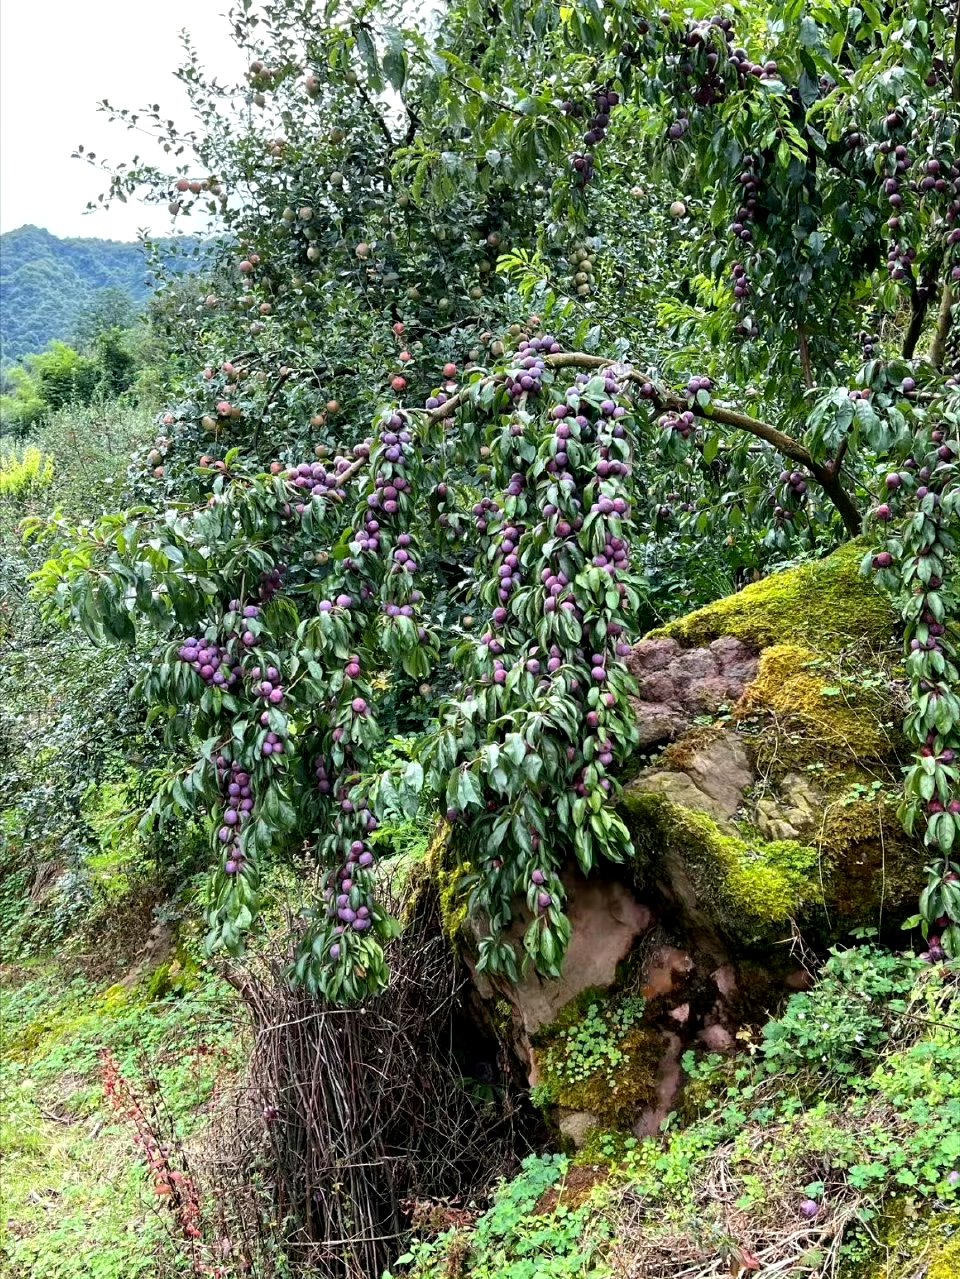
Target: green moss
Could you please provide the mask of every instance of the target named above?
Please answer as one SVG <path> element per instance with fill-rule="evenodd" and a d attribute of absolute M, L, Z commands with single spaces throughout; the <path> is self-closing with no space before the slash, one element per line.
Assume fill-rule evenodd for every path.
<path fill-rule="evenodd" d="M 889 1279 L 893 1276 L 922 1276 L 926 1279 L 956 1279 L 960 1274 L 960 1216 L 955 1212 L 930 1211 L 919 1208 L 913 1197 L 895 1196 L 886 1202 L 876 1224 L 874 1233 L 880 1244 L 865 1250 L 871 1259 L 862 1265 L 847 1266 L 841 1271 L 842 1279 Z"/>
<path fill-rule="evenodd" d="M 641 1029 L 631 1033 L 619 1046 L 622 1057 L 613 1076 L 602 1070 L 577 1083 L 561 1086 L 558 1092 L 558 1105 L 573 1111 L 586 1111 L 596 1115 L 602 1125 L 616 1127 L 630 1127 L 636 1120 L 640 1111 L 654 1105 L 657 1099 L 657 1075 L 663 1051 L 662 1038 L 657 1031 Z"/>
<path fill-rule="evenodd" d="M 657 1075 L 664 1047 L 660 1033 L 640 1026 L 645 1002 L 636 997 L 612 995 L 607 991 L 594 988 L 581 993 L 561 1010 L 554 1022 L 540 1029 L 533 1038 L 539 1077 L 534 1093 L 538 1105 L 557 1106 L 570 1111 L 585 1111 L 595 1115 L 603 1127 L 630 1128 L 640 1111 L 657 1101 Z"/>
<path fill-rule="evenodd" d="M 582 1145 L 571 1158 L 571 1166 L 587 1166 L 606 1165 L 614 1169 L 621 1164 L 638 1144 L 638 1139 L 630 1133 L 621 1130 L 598 1127 L 591 1130 Z"/>
<path fill-rule="evenodd" d="M 897 816 L 897 800 L 889 794 L 870 799 L 844 799 L 829 803 L 818 839 L 822 855 L 824 898 L 830 914 L 849 927 L 867 923 L 878 923 L 885 912 L 896 917 L 902 908 L 915 901 L 925 883 L 924 860 L 916 842 L 907 837 Z"/>
<path fill-rule="evenodd" d="M 693 883 L 698 905 L 706 909 L 718 925 L 746 940 L 759 940 L 778 931 L 789 919 L 800 914 L 805 906 L 820 901 L 817 850 L 794 841 L 771 841 L 724 833 L 709 816 L 680 807 L 663 796 L 627 790 L 622 797 L 632 835 L 642 858 L 671 856 L 678 861 Z"/>
<path fill-rule="evenodd" d="M 438 892 L 441 921 L 445 935 L 452 944 L 459 946 L 469 916 L 468 897 L 464 882 L 471 874 L 472 866 L 468 863 L 454 863 L 449 855 L 451 827 L 445 820 L 439 826 L 426 851 L 425 860 L 426 869 Z"/>
<path fill-rule="evenodd" d="M 406 902 L 402 922 L 405 927 L 416 915 L 422 904 L 425 893 L 437 893 L 441 924 L 445 935 L 455 949 L 460 947 L 469 917 L 467 880 L 473 871 L 470 863 L 458 863 L 450 856 L 450 842 L 451 826 L 443 820 L 438 826 L 428 845 L 423 858 L 408 867 Z"/>
<path fill-rule="evenodd" d="M 175 955 L 166 962 L 159 965 L 146 976 L 141 985 L 149 1002 L 172 994 L 181 995 L 196 989 L 201 983 L 202 975 L 196 961 L 185 948 L 180 947 Z"/>
<path fill-rule="evenodd" d="M 759 715 L 772 719 L 772 732 L 764 732 L 758 745 L 762 772 L 773 762 L 784 772 L 808 761 L 835 758 L 861 766 L 875 760 L 886 760 L 894 753 L 898 736 L 886 720 L 890 708 L 885 686 L 860 686 L 831 669 L 811 650 L 795 644 L 775 644 L 762 652 L 755 679 L 750 683 L 738 708 L 740 720 Z"/>
<path fill-rule="evenodd" d="M 844 546 L 824 560 L 774 575 L 650 633 L 650 638 L 671 637 L 688 646 L 703 646 L 722 636 L 731 635 L 760 650 L 774 644 L 808 645 L 823 653 L 836 653 L 852 645 L 866 645 L 872 648 L 888 647 L 897 622 L 891 604 L 859 570 L 865 547 L 857 541 Z"/>
<path fill-rule="evenodd" d="M 931 1260 L 926 1279 L 955 1279 L 960 1273 L 960 1228 L 955 1220 L 954 1229 L 958 1231 L 942 1248 L 938 1248 Z"/>

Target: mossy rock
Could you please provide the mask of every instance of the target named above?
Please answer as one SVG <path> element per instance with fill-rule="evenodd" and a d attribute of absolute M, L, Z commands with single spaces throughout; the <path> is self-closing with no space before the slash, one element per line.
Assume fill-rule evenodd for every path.
<path fill-rule="evenodd" d="M 936 1249 L 930 1263 L 926 1279 L 956 1279 L 960 1274 L 960 1225 L 954 1224 L 955 1233 L 951 1239 Z"/>
<path fill-rule="evenodd" d="M 847 928 L 868 923 L 880 925 L 885 912 L 895 914 L 916 900 L 925 883 L 924 856 L 917 844 L 905 834 L 897 814 L 897 797 L 882 795 L 872 799 L 853 798 L 849 795 L 828 805 L 817 840 L 821 858 L 825 902 L 828 915 Z"/>
<path fill-rule="evenodd" d="M 899 1196 L 886 1201 L 875 1228 L 880 1244 L 879 1255 L 861 1265 L 843 1268 L 840 1273 L 844 1279 L 957 1279 L 960 1274 L 960 1215 L 955 1211 L 926 1210 L 911 1199 Z"/>
<path fill-rule="evenodd" d="M 891 759 L 902 740 L 891 721 L 888 689 L 860 686 L 836 673 L 814 650 L 793 644 L 775 644 L 762 651 L 756 676 L 748 686 L 736 711 L 740 719 L 759 714 L 775 719 L 776 759 L 782 769 L 794 768 L 807 761 L 834 758 L 861 767 L 874 761 Z"/>
<path fill-rule="evenodd" d="M 778 644 L 796 645 L 833 655 L 853 646 L 887 650 L 898 623 L 891 602 L 859 571 L 865 548 L 859 541 L 845 545 L 823 560 L 776 574 L 651 632 L 647 638 L 672 638 L 689 647 L 702 647 L 721 637 L 731 635 L 759 650 Z"/>
<path fill-rule="evenodd" d="M 681 807 L 661 795 L 628 789 L 621 799 L 641 865 L 659 865 L 675 882 L 685 877 L 692 887 L 696 909 L 707 914 L 714 926 L 746 943 L 757 943 L 777 937 L 786 924 L 822 901 L 818 872 L 819 853 L 810 846 L 791 840 L 770 841 L 724 832 L 710 816 Z"/>
<path fill-rule="evenodd" d="M 619 1031 L 612 1020 L 625 1005 L 618 995 L 591 988 L 569 1002 L 553 1022 L 539 1030 L 532 1039 L 540 1078 L 538 1086 L 543 1102 L 569 1112 L 588 1112 L 606 1129 L 630 1128 L 640 1111 L 656 1104 L 658 1072 L 663 1053 L 663 1040 L 659 1032 L 639 1024 L 642 1002 L 635 1019 L 620 1023 Z M 605 1059 L 587 1074 L 577 1060 L 577 1031 L 591 1023 L 590 1040 L 602 1040 L 605 1049 L 594 1054 Z"/>
<path fill-rule="evenodd" d="M 457 863 L 450 853 L 451 825 L 444 820 L 439 823 L 422 859 L 406 868 L 407 880 L 405 896 L 406 902 L 402 923 L 405 927 L 415 917 L 423 902 L 425 893 L 436 893 L 442 929 L 448 941 L 456 950 L 462 946 L 469 917 L 467 881 L 473 872 L 470 863 Z"/>

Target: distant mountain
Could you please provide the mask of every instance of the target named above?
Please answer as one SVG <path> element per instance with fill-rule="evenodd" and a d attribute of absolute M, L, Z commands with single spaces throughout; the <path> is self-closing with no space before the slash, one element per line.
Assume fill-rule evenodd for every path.
<path fill-rule="evenodd" d="M 134 315 L 147 303 L 153 284 L 144 248 L 137 243 L 81 238 L 62 239 L 39 227 L 28 225 L 0 236 L 0 357 L 5 365 L 43 350 L 52 339 L 70 340 L 83 314 L 103 303 Z M 193 246 L 185 241 L 163 241 L 165 245 Z"/>

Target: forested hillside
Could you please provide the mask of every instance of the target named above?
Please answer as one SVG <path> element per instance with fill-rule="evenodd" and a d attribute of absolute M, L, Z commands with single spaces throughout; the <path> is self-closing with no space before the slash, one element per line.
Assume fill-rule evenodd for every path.
<path fill-rule="evenodd" d="M 50 341 L 77 339 L 77 326 L 85 314 L 99 307 L 109 309 L 111 322 L 127 328 L 144 307 L 151 294 L 155 278 L 146 251 L 140 243 L 81 238 L 62 239 L 39 227 L 27 225 L 0 236 L 0 357 L 5 365 L 44 350 Z"/>

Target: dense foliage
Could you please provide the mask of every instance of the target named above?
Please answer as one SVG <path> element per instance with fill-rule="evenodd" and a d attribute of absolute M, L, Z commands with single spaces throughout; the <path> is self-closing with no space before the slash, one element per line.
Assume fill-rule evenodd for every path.
<path fill-rule="evenodd" d="M 960 822 L 955 570 L 960 418 L 956 316 L 960 277 L 960 68 L 951 13 L 936 2 L 854 10 L 835 4 L 655 11 L 635 2 L 576 10 L 463 1 L 418 26 L 382 5 L 285 1 L 262 11 L 245 1 L 232 13 L 233 35 L 251 59 L 246 84 L 226 87 L 189 57 L 179 73 L 193 100 L 197 128 L 182 135 L 157 111 L 111 111 L 131 127 L 157 131 L 177 165 L 169 174 L 137 163 L 112 172 L 111 195 L 162 201 L 181 222 L 201 207 L 223 226 L 218 255 L 201 287 L 169 289 L 161 310 L 183 371 L 136 477 L 141 505 L 89 527 L 32 526 L 56 547 L 39 587 L 95 639 L 147 644 L 140 690 L 165 728 L 171 763 L 146 824 L 204 814 L 219 858 L 211 889 L 209 943 L 236 949 L 256 918 L 263 867 L 310 845 L 323 880 L 295 969 L 312 990 L 352 999 L 385 981 L 382 945 L 395 926 L 378 904 L 372 835 L 384 818 L 432 804 L 445 811 L 474 914 L 483 922 L 480 967 L 517 976 L 522 962 L 506 930 L 523 917 L 523 963 L 555 975 L 568 941 L 560 868 L 631 853 L 616 805 L 618 771 L 633 749 L 625 649 L 653 617 L 682 610 L 714 581 L 767 570 L 786 555 L 817 553 L 868 527 L 875 545 L 864 566 L 903 599 L 914 704 L 907 727 L 918 751 L 903 816 L 923 834 L 932 867 L 919 918 L 933 955 L 960 950 L 960 884 L 953 854 Z M 381 774 L 370 767 L 382 702 L 414 708 L 426 731 L 410 763 Z"/>

